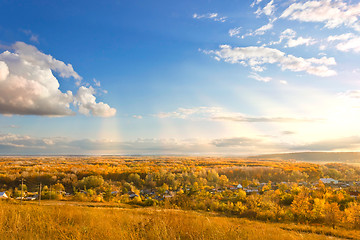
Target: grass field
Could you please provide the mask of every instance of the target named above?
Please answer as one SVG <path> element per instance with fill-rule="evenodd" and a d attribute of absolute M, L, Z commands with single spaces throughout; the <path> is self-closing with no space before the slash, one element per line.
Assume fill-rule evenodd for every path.
<path fill-rule="evenodd" d="M 358 239 L 360 232 L 339 230 L 321 227 L 319 231 L 314 227 L 289 224 L 266 223 L 244 219 L 225 217 L 191 211 L 173 210 L 167 210 L 152 208 L 116 208 L 107 206 L 95 205 L 97 207 L 65 205 L 53 205 L 39 206 L 34 203 L 28 203 L 24 204 L 0 202 L 0 233 L 1 239 L 260 239 L 332 239 L 336 238 Z"/>

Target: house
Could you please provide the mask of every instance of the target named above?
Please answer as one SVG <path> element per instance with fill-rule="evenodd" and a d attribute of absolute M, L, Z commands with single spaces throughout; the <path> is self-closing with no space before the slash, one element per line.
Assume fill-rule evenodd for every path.
<path fill-rule="evenodd" d="M 246 189 L 245 191 L 247 195 L 255 194 L 259 194 L 259 190 L 257 189 Z"/>
<path fill-rule="evenodd" d="M 232 190 L 236 190 L 236 186 L 232 185 L 230 187 L 229 185 L 226 189 Z"/>
<path fill-rule="evenodd" d="M 163 198 L 171 198 L 175 196 L 175 193 L 171 191 L 168 191 L 168 193 L 165 193 L 163 196 Z"/>
<path fill-rule="evenodd" d="M 243 188 L 241 184 L 239 184 L 235 187 L 238 189 L 242 189 Z"/>
<path fill-rule="evenodd" d="M 336 180 L 332 178 L 320 178 L 320 181 L 324 183 L 325 184 L 338 184 L 338 180 Z"/>
<path fill-rule="evenodd" d="M 7 192 L 0 192 L 0 199 L 7 199 L 8 197 L 6 193 Z"/>
<path fill-rule="evenodd" d="M 132 198 L 139 197 L 135 192 L 129 191 L 128 194 L 129 194 L 129 198 Z"/>
<path fill-rule="evenodd" d="M 36 197 L 34 196 L 29 196 L 25 198 L 25 200 L 32 201 L 36 200 L 37 196 Z"/>

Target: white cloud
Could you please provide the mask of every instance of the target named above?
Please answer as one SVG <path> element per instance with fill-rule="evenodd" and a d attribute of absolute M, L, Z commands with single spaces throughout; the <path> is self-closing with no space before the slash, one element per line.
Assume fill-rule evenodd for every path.
<path fill-rule="evenodd" d="M 237 28 L 230 29 L 229 32 L 229 36 L 231 37 L 236 36 L 240 34 L 241 27 L 235 27 Z"/>
<path fill-rule="evenodd" d="M 270 30 L 274 27 L 273 26 L 272 22 L 270 22 L 267 24 L 262 26 L 254 31 L 243 35 L 242 38 L 244 38 L 248 36 L 251 36 L 264 35 L 266 31 Z"/>
<path fill-rule="evenodd" d="M 350 33 L 348 33 L 346 34 L 330 36 L 328 38 L 329 43 L 330 42 L 339 41 L 341 42 L 336 45 L 336 49 L 337 49 L 340 51 L 347 52 L 349 51 L 360 52 L 360 36 Z"/>
<path fill-rule="evenodd" d="M 318 121 L 322 119 L 315 119 L 294 117 L 284 116 L 250 116 L 242 113 L 234 112 L 230 112 L 220 107 L 195 107 L 193 108 L 179 108 L 172 112 L 163 112 L 153 115 L 154 117 L 163 118 L 185 119 L 190 120 L 197 120 L 220 121 L 245 122 L 307 122 Z"/>
<path fill-rule="evenodd" d="M 271 81 L 273 79 L 270 77 L 265 77 L 261 76 L 254 72 L 252 73 L 247 77 L 254 79 L 258 81 L 267 82 Z"/>
<path fill-rule="evenodd" d="M 89 115 L 90 113 L 95 116 L 106 117 L 110 117 L 115 115 L 116 113 L 116 109 L 110 107 L 109 105 L 102 102 L 97 103 L 96 101 L 96 97 L 94 96 L 95 92 L 95 91 L 91 86 L 88 88 L 81 86 L 78 91 L 75 97 L 75 103 L 79 108 L 79 112 L 86 115 Z"/>
<path fill-rule="evenodd" d="M 356 36 L 352 33 L 347 33 L 345 34 L 337 35 L 333 35 L 328 37 L 328 41 L 345 41 L 355 37 Z"/>
<path fill-rule="evenodd" d="M 196 13 L 194 13 L 193 16 L 194 19 L 210 19 L 214 21 L 223 22 L 225 22 L 227 18 L 226 16 L 220 17 L 218 13 L 212 13 L 200 14 L 200 15 Z"/>
<path fill-rule="evenodd" d="M 358 22 L 358 18 L 360 15 L 360 3 L 353 5 L 348 4 L 341 0 L 322 0 L 318 1 L 305 1 L 298 3 L 294 3 L 289 6 L 282 14 L 279 18 L 287 18 L 291 20 L 297 20 L 303 22 L 321 22 L 325 23 L 325 28 L 335 28 L 343 25 L 354 29 L 360 32 L 360 26 Z"/>
<path fill-rule="evenodd" d="M 343 92 L 338 93 L 339 96 L 344 97 L 355 99 L 360 99 L 360 90 L 347 90 L 349 91 Z"/>
<path fill-rule="evenodd" d="M 70 109 L 70 105 L 74 100 L 72 92 L 68 91 L 64 93 L 59 90 L 60 85 L 53 72 L 58 73 L 61 77 L 68 78 L 72 77 L 80 82 L 81 77 L 76 73 L 71 65 L 55 59 L 50 55 L 46 55 L 33 46 L 21 42 L 17 42 L 11 47 L 15 52 L 6 51 L 0 54 L 0 114 L 40 115 L 53 116 L 57 116 L 74 115 L 75 113 Z"/>
<path fill-rule="evenodd" d="M 219 50 L 204 51 L 204 53 L 216 56 L 226 62 L 234 64 L 237 63 L 241 64 L 245 66 L 249 66 L 255 71 L 262 71 L 265 64 L 276 64 L 281 67 L 282 70 L 288 70 L 292 71 L 297 72 L 303 71 L 309 74 L 318 76 L 323 77 L 332 76 L 336 75 L 336 72 L 328 67 L 330 65 L 336 65 L 335 59 L 331 58 L 323 57 L 318 59 L 316 58 L 310 58 L 306 59 L 301 57 L 296 57 L 292 55 L 287 55 L 283 52 L 279 50 L 271 48 L 263 47 L 257 47 L 253 46 L 249 47 L 239 47 L 233 48 L 228 45 L 221 45 Z"/>
<path fill-rule="evenodd" d="M 35 47 L 31 45 L 26 44 L 22 42 L 16 42 L 13 46 L 15 53 L 19 56 L 24 60 L 33 64 L 41 68 L 45 68 L 50 69 L 58 73 L 62 77 L 67 78 L 72 77 L 77 80 L 81 80 L 83 78 L 77 74 L 74 70 L 71 64 L 65 64 L 64 62 L 54 59 L 51 55 L 47 55 L 41 52 Z"/>
<path fill-rule="evenodd" d="M 206 139 L 194 138 L 196 139 L 150 138 L 145 139 L 141 138 L 130 141 L 119 141 L 106 139 L 98 140 L 83 139 L 77 140 L 62 138 L 36 138 L 28 136 L 9 134 L 0 134 L 0 150 L 9 154 L 24 155 L 35 154 L 127 154 L 198 154 L 205 155 L 212 154 L 230 154 L 234 155 L 239 154 L 268 152 L 278 152 L 280 147 L 268 142 L 262 138 L 237 137 L 229 138 Z"/>
<path fill-rule="evenodd" d="M 315 44 L 317 42 L 312 38 L 306 38 L 300 37 L 296 39 L 289 39 L 286 45 L 288 47 L 295 47 L 301 45 L 305 45 L 307 46 Z"/>
<path fill-rule="evenodd" d="M 30 37 L 29 40 L 36 43 L 39 43 L 39 38 L 38 40 L 39 36 L 36 34 L 35 34 L 30 30 L 23 30 L 23 31 L 26 35 Z"/>
<path fill-rule="evenodd" d="M 5 81 L 7 78 L 9 74 L 9 69 L 6 63 L 2 61 L 0 61 L 0 82 L 3 81 Z"/>
<path fill-rule="evenodd" d="M 46 115 L 71 115 L 74 113 L 68 108 L 73 99 L 71 91 L 63 93 L 59 90 L 59 83 L 53 75 L 51 70 L 56 72 L 65 77 L 74 76 L 80 79 L 80 76 L 72 69 L 71 65 L 67 65 L 62 62 L 40 52 L 34 47 L 19 42 L 13 45 L 15 52 L 13 53 L 6 51 L 0 54 L 0 70 L 1 74 L 0 89 L 0 113 L 5 114 L 23 114 Z"/>
<path fill-rule="evenodd" d="M 250 137 L 240 136 L 224 138 L 206 139 L 195 138 L 193 139 L 149 138 L 147 139 L 141 138 L 131 141 L 115 141 L 107 139 L 97 140 L 83 139 L 77 140 L 57 137 L 49 138 L 36 138 L 31 136 L 0 133 L 0 150 L 9 154 L 24 155 L 35 154 L 33 155 L 44 154 L 139 154 L 198 154 L 205 155 L 217 154 L 238 155 L 272 153 L 290 151 L 332 151 L 336 150 L 341 151 L 355 151 L 359 148 L 360 136 L 354 136 L 335 138 L 327 138 L 309 143 L 302 142 L 290 144 L 273 138 L 269 139 L 264 137 Z M 293 135 L 297 132 L 289 131 L 283 131 L 281 135 Z"/>
<path fill-rule="evenodd" d="M 95 86 L 100 87 L 101 86 L 101 82 L 97 80 L 94 78 L 93 81 L 95 85 Z"/>
<path fill-rule="evenodd" d="M 279 43 L 283 42 L 283 40 L 287 39 L 287 44 L 286 42 L 285 47 L 295 47 L 301 45 L 305 45 L 307 46 L 312 45 L 316 43 L 315 39 L 311 38 L 312 37 L 306 38 L 301 37 L 295 38 L 297 33 L 293 30 L 291 29 L 287 29 L 283 31 L 280 36 L 279 41 L 274 42 L 270 42 L 269 45 L 281 44 Z"/>
<path fill-rule="evenodd" d="M 272 16 L 274 12 L 275 6 L 273 5 L 274 1 L 272 0 L 265 6 L 265 7 L 261 9 L 262 8 L 258 8 L 256 12 L 254 13 L 259 16 L 262 14 L 266 15 L 267 16 Z"/>
<path fill-rule="evenodd" d="M 139 115 L 132 115 L 133 118 L 139 119 L 143 119 L 143 116 Z"/>
<path fill-rule="evenodd" d="M 257 5 L 263 1 L 261 0 L 254 0 L 254 2 L 249 6 L 254 7 L 256 5 Z"/>
<path fill-rule="evenodd" d="M 284 85 L 287 85 L 289 83 L 285 80 L 280 80 L 279 82 Z"/>
<path fill-rule="evenodd" d="M 264 25 L 256 30 L 255 29 L 254 35 L 262 35 L 267 31 L 273 28 L 273 24 L 271 23 L 267 23 L 269 24 Z"/>

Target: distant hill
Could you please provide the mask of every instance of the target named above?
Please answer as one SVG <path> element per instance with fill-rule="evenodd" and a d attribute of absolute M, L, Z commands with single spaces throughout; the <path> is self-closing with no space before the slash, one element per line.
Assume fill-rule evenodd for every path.
<path fill-rule="evenodd" d="M 247 157 L 249 158 L 254 159 L 268 159 L 289 160 L 303 161 L 316 162 L 344 162 L 353 163 L 360 162 L 360 152 L 298 152 L 296 153 L 271 154 L 260 155 Z"/>

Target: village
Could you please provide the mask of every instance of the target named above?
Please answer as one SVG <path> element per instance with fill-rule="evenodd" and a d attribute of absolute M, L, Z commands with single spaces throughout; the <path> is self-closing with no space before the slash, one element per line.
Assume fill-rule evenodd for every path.
<path fill-rule="evenodd" d="M 27 189 L 26 185 L 18 187 L 23 190 L 16 189 L 16 191 L 4 191 L 0 192 L 0 199 L 12 199 L 24 201 L 45 200 L 53 200 L 70 201 L 77 200 L 82 201 L 86 200 L 93 201 L 106 201 L 117 199 L 127 200 L 132 200 L 136 199 L 139 202 L 151 199 L 158 201 L 163 201 L 167 199 L 174 198 L 178 194 L 192 194 L 201 190 L 189 186 L 187 187 L 175 189 L 171 189 L 167 186 L 162 186 L 158 188 L 146 188 L 138 190 L 120 191 L 115 190 L 110 192 L 106 191 L 96 194 L 93 189 L 87 190 L 81 190 L 72 193 L 66 192 L 64 187 L 60 184 L 56 184 L 53 186 L 45 186 L 41 189 L 41 193 L 39 196 L 39 191 L 24 191 L 24 188 Z M 214 195 L 220 193 L 237 193 L 239 189 L 246 193 L 247 196 L 254 194 L 259 195 L 263 194 L 267 191 L 273 190 L 277 190 L 280 188 L 286 189 L 285 192 L 290 193 L 292 187 L 306 187 L 307 189 L 314 190 L 319 188 L 319 183 L 323 184 L 334 191 L 345 191 L 351 198 L 358 199 L 360 192 L 360 181 L 341 181 L 331 178 L 320 178 L 318 182 L 311 183 L 303 182 L 282 182 L 278 183 L 269 181 L 268 183 L 263 182 L 255 184 L 250 184 L 244 187 L 240 183 L 219 187 L 205 186 L 202 190 Z M 95 195 L 97 196 L 94 198 L 86 198 L 87 196 L 91 197 Z M 83 198 L 79 198 L 82 194 Z"/>

